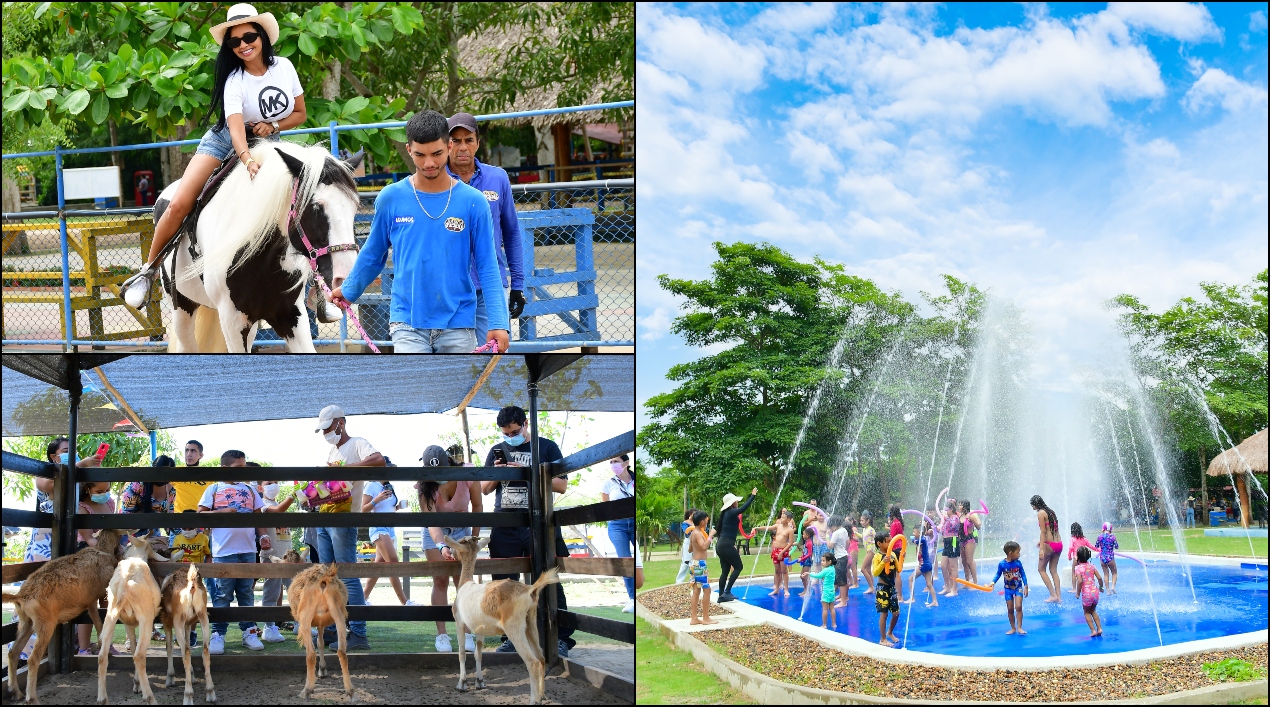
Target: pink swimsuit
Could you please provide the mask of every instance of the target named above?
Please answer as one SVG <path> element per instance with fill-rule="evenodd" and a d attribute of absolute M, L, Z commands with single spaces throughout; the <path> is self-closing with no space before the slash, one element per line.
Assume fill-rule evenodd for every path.
<path fill-rule="evenodd" d="M 1083 607 L 1089 608 L 1096 607 L 1099 600 L 1099 591 L 1096 576 L 1096 572 L 1090 563 L 1086 562 L 1077 565 L 1074 571 L 1076 575 L 1081 581 L 1080 592 Z"/>

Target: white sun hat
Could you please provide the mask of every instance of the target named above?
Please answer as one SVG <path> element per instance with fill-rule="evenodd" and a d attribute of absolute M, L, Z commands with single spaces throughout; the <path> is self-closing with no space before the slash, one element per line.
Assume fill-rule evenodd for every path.
<path fill-rule="evenodd" d="M 721 510 L 727 510 L 732 504 L 741 500 L 741 497 L 731 493 L 727 493 L 724 497 L 722 506 Z"/>
<path fill-rule="evenodd" d="M 243 3 L 233 5 L 227 12 L 227 21 L 212 27 L 209 31 L 218 45 L 222 44 L 225 36 L 230 27 L 250 22 L 254 22 L 260 25 L 266 32 L 271 43 L 277 43 L 279 36 L 279 26 L 272 13 L 258 14 L 252 5 Z"/>

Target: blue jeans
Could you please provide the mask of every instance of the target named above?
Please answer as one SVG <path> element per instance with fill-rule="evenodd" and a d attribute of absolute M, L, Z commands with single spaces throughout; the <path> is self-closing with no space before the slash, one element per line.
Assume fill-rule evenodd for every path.
<path fill-rule="evenodd" d="M 470 353 L 477 347 L 474 329 L 418 329 L 401 322 L 390 322 L 390 336 L 396 353 Z"/>
<path fill-rule="evenodd" d="M 239 607 L 249 607 L 254 605 L 253 579 L 247 578 L 214 578 L 217 590 L 213 599 L 213 606 L 217 608 L 228 608 L 236 594 Z M 231 563 L 254 564 L 256 557 L 255 552 L 249 552 L 213 557 L 213 563 Z M 211 624 L 211 630 L 225 637 L 229 622 L 216 622 Z M 256 627 L 256 622 L 243 621 L 238 623 L 240 628 L 244 632 Z"/>
<path fill-rule="evenodd" d="M 488 328 L 488 315 L 482 289 L 476 289 L 477 301 L 475 319 L 475 331 L 476 341 L 478 346 L 485 344 L 487 340 Z M 510 293 L 510 289 L 504 289 L 504 301 L 508 298 Z"/>
<path fill-rule="evenodd" d="M 632 557 L 635 538 L 634 518 L 629 518 L 613 520 L 608 522 L 608 531 L 609 537 L 614 546 L 618 556 L 623 558 Z M 623 579 L 629 599 L 635 599 L 634 577 L 624 577 Z"/>
<path fill-rule="evenodd" d="M 1188 506 L 1186 514 L 1186 527 L 1191 528 L 1195 527 L 1195 512 L 1194 508 L 1189 508 Z"/>
<path fill-rule="evenodd" d="M 317 533 L 317 546 L 320 563 L 338 562 L 343 563 L 354 563 L 358 561 L 356 548 L 357 528 L 350 527 L 332 528 L 320 527 Z M 348 589 L 349 598 L 348 606 L 360 606 L 365 605 L 363 590 L 360 580 L 356 578 L 344 578 L 342 580 Z M 360 637 L 366 637 L 366 621 L 350 621 L 350 632 Z"/>

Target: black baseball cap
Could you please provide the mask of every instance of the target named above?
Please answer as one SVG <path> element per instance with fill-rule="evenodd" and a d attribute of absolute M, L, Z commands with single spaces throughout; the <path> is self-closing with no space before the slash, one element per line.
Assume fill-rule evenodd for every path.
<path fill-rule="evenodd" d="M 451 466 L 451 460 L 446 451 L 437 445 L 430 445 L 424 451 L 419 460 L 423 462 L 423 466 L 431 467 L 446 466 Z"/>
<path fill-rule="evenodd" d="M 474 116 L 469 113 L 464 113 L 460 112 L 447 119 L 448 128 L 448 132 L 452 132 L 455 129 L 460 127 L 465 128 L 475 134 L 477 133 L 477 122 Z"/>

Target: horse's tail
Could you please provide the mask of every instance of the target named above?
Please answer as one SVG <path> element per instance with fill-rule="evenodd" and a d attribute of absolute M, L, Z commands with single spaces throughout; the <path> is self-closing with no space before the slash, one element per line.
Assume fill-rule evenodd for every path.
<path fill-rule="evenodd" d="M 227 346 L 221 328 L 217 311 L 207 307 L 199 306 L 195 313 L 195 336 L 199 353 L 227 353 Z"/>

